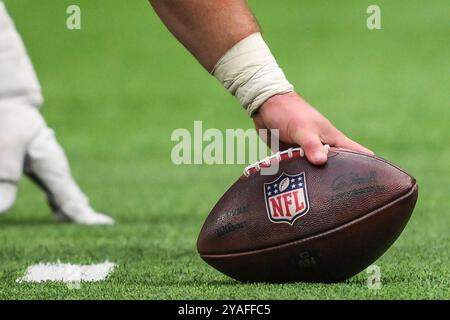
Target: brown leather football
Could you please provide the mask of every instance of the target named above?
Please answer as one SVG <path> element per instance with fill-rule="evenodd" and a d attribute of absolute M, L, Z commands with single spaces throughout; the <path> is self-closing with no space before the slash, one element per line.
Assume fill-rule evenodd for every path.
<path fill-rule="evenodd" d="M 237 180 L 217 203 L 203 225 L 197 244 L 199 254 L 208 264 L 227 275 L 238 280 L 247 282 L 335 282 L 344 280 L 362 271 L 383 254 L 399 236 L 410 218 L 418 196 L 418 186 L 414 178 L 398 167 L 378 157 L 341 149 L 330 148 L 326 165 L 320 167 L 310 164 L 305 158 L 302 150 L 298 148 L 283 152 L 246 169 L 246 173 Z M 265 169 L 279 167 L 276 174 L 266 174 Z"/>

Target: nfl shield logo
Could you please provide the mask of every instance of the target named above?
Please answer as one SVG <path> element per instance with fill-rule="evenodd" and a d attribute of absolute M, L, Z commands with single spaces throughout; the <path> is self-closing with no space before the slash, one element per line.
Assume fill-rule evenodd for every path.
<path fill-rule="evenodd" d="M 305 174 L 304 172 L 297 175 L 290 175 L 283 173 L 275 180 L 272 182 L 264 184 L 264 190 L 267 212 L 270 220 L 275 223 L 280 223 L 284 222 L 292 225 L 296 219 L 306 214 L 309 209 L 309 204 L 306 185 Z"/>

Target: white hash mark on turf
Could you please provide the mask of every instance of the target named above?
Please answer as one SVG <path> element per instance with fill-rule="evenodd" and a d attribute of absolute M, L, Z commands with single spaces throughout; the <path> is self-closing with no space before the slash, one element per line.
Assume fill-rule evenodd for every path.
<path fill-rule="evenodd" d="M 17 283 L 30 282 L 39 283 L 49 281 L 57 281 L 67 283 L 92 282 L 104 281 L 110 273 L 112 273 L 117 265 L 108 261 L 102 263 L 87 265 L 80 265 L 65 263 L 41 263 L 29 266 L 26 271 L 24 276 L 16 280 Z"/>

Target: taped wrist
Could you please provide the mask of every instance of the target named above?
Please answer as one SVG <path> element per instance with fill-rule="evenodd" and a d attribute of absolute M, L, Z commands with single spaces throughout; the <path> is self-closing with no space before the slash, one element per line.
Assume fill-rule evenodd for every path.
<path fill-rule="evenodd" d="M 271 97 L 278 94 L 282 94 L 294 91 L 294 87 L 290 84 L 282 70 L 278 65 L 269 48 L 259 32 L 251 35 L 239 42 L 233 47 L 218 61 L 213 70 L 212 73 L 224 86 L 227 90 L 237 98 L 242 106 L 246 109 L 251 117 L 265 101 Z"/>

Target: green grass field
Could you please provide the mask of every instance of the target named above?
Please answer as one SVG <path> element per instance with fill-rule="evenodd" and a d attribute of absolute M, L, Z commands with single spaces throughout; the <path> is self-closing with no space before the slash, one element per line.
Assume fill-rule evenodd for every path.
<path fill-rule="evenodd" d="M 349 136 L 403 167 L 418 179 L 421 194 L 411 221 L 398 241 L 376 264 L 381 268 L 383 288 L 371 291 L 366 287 L 367 275 L 362 273 L 343 283 L 331 285 L 289 284 L 284 285 L 240 284 L 217 272 L 201 261 L 196 252 L 195 243 L 204 219 L 217 200 L 242 171 L 243 165 L 176 166 L 170 161 L 172 131 L 177 128 L 192 128 L 194 120 L 203 120 L 205 128 L 250 128 L 252 124 L 236 102 L 185 50 L 167 31 L 145 0 L 122 1 L 114 0 L 4 0 L 23 36 L 40 78 L 46 98 L 44 113 L 70 158 L 74 174 L 97 208 L 111 214 L 117 221 L 116 226 L 91 228 L 55 223 L 41 193 L 27 180 L 21 181 L 19 200 L 10 213 L 0 218 L 0 299 L 214 299 L 223 298 L 254 299 L 421 299 L 450 298 L 450 114 L 449 95 L 450 81 L 449 2 L 445 0 L 425 1 L 375 1 L 382 9 L 382 30 L 369 31 L 366 27 L 366 7 L 374 1 L 251 1 L 252 8 L 259 19 L 268 41 L 290 80 L 304 96 Z M 15 281 L 33 263 L 58 261 L 87 264 L 109 260 L 118 264 L 116 271 L 104 282 L 82 284 L 78 291 L 60 283 L 20 284 Z M 69 4 L 79 4 L 82 11 L 82 31 L 70 31 L 65 28 L 66 9 Z"/>

